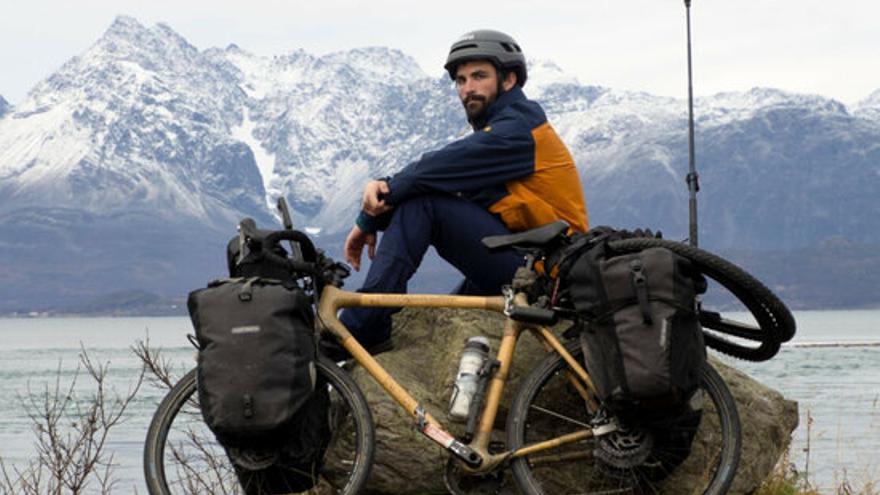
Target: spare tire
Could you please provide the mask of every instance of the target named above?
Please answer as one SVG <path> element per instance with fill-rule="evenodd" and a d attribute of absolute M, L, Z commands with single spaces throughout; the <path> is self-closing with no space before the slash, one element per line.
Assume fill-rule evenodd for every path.
<path fill-rule="evenodd" d="M 704 331 L 705 342 L 711 348 L 734 357 L 751 361 L 765 361 L 776 355 L 782 342 L 788 341 L 796 334 L 796 325 L 793 315 L 781 300 L 767 287 L 742 269 L 727 260 L 704 250 L 683 243 L 655 238 L 639 237 L 608 242 L 609 249 L 618 254 L 634 253 L 653 247 L 666 248 L 690 260 L 706 276 L 716 281 L 732 293 L 752 313 L 759 327 L 722 318 L 719 313 L 703 310 L 700 319 L 701 325 L 716 332 Z M 758 347 L 751 347 L 724 337 L 717 332 L 746 340 L 759 342 Z"/>

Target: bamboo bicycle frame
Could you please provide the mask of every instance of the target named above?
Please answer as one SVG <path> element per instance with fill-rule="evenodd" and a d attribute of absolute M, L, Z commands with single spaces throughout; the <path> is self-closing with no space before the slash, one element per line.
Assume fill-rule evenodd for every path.
<path fill-rule="evenodd" d="M 456 441 L 433 416 L 424 412 L 416 399 L 388 373 L 350 333 L 337 317 L 338 310 L 347 307 L 425 307 L 463 309 L 481 309 L 504 314 L 505 300 L 502 296 L 487 297 L 469 296 L 359 293 L 346 291 L 327 285 L 322 292 L 318 309 L 319 325 L 336 336 L 341 344 L 375 381 L 419 423 L 421 432 L 446 449 L 456 453 L 451 447 Z M 475 473 L 490 472 L 508 459 L 527 455 L 592 437 L 592 429 L 587 429 L 499 454 L 490 454 L 488 450 L 491 433 L 512 361 L 517 340 L 524 330 L 529 330 L 542 342 L 547 350 L 559 353 L 569 366 L 568 377 L 592 412 L 596 410 L 594 387 L 586 371 L 547 328 L 517 321 L 507 318 L 497 358 L 501 365 L 490 381 L 483 410 L 474 437 L 467 446 L 481 458 L 479 467 L 462 464 L 463 469 Z M 527 306 L 526 295 L 519 293 L 514 296 L 514 305 Z"/>

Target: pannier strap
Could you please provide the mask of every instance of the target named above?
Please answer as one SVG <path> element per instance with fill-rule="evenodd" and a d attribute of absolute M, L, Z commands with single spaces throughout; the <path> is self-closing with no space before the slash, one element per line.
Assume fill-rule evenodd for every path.
<path fill-rule="evenodd" d="M 254 282 L 258 281 L 260 277 L 252 277 L 247 279 L 243 285 L 239 293 L 239 299 L 242 301 L 250 301 L 253 296 L 252 294 Z"/>
<path fill-rule="evenodd" d="M 211 280 L 208 284 L 207 288 L 213 288 L 228 283 L 236 283 L 243 282 L 247 279 L 243 277 L 236 277 L 234 278 L 223 278 Z"/>
<path fill-rule="evenodd" d="M 252 300 L 253 284 L 258 282 L 262 285 L 281 285 L 287 288 L 289 288 L 286 283 L 280 280 L 261 277 L 233 277 L 229 278 L 216 279 L 209 282 L 207 287 L 212 288 L 228 283 L 242 283 L 242 287 L 239 293 L 239 299 L 242 301 L 247 301 Z"/>
<path fill-rule="evenodd" d="M 254 416 L 253 401 L 251 394 L 244 394 L 242 398 L 243 414 L 244 418 L 250 419 Z"/>
<path fill-rule="evenodd" d="M 651 309 L 649 303 L 649 296 L 646 276 L 640 259 L 635 259 L 630 262 L 631 279 L 633 286 L 643 318 L 643 322 L 647 325 L 652 325 L 652 320 Z"/>

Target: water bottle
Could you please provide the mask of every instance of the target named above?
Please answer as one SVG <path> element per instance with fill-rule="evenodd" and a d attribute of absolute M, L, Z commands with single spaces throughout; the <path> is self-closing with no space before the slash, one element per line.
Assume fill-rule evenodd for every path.
<path fill-rule="evenodd" d="M 454 385 L 453 393 L 450 402 L 449 417 L 455 421 L 467 421 L 471 402 L 477 389 L 479 372 L 488 357 L 490 348 L 488 338 L 481 336 L 476 336 L 468 339 L 465 344 L 461 357 L 459 368 Z"/>

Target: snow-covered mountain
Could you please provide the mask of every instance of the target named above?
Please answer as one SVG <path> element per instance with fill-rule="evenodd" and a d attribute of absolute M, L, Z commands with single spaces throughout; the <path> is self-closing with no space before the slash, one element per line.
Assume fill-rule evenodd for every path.
<path fill-rule="evenodd" d="M 250 148 L 231 137 L 244 112 L 244 93 L 228 82 L 206 57 L 164 24 L 147 30 L 131 18 L 120 17 L 102 38 L 82 55 L 69 61 L 50 77 L 37 85 L 9 117 L 0 121 L 0 197 L 0 213 L 33 206 L 47 206 L 73 208 L 101 214 L 123 210 L 144 210 L 171 220 L 183 216 L 213 224 L 234 222 L 237 216 L 229 210 L 257 210 L 264 204 L 264 189 Z"/>
<path fill-rule="evenodd" d="M 224 50 L 207 50 L 205 55 L 229 73 L 229 82 L 246 93 L 247 112 L 233 135 L 254 148 L 264 185 L 270 197 L 285 193 L 290 199 L 300 222 L 336 231 L 347 228 L 358 204 L 352 201 L 367 178 L 388 175 L 423 152 L 453 139 L 463 123 L 445 83 L 427 77 L 412 58 L 398 51 L 385 48 L 365 48 L 318 57 L 299 51 L 283 57 L 263 58 L 231 46 Z"/>
<path fill-rule="evenodd" d="M 865 99 L 856 104 L 854 111 L 854 115 L 876 121 L 880 121 L 880 88 L 876 91 L 875 91 Z"/>
<path fill-rule="evenodd" d="M 278 195 L 285 195 L 293 206 L 295 224 L 322 229 L 322 241 L 335 244 L 352 222 L 364 180 L 391 174 L 422 153 L 460 137 L 468 128 L 448 78 L 427 76 L 411 57 L 400 51 L 376 46 L 317 56 L 300 50 L 274 57 L 258 56 L 234 45 L 200 51 L 163 23 L 148 28 L 129 17 L 119 17 L 97 42 L 38 85 L 13 108 L 0 98 L 0 243 L 6 254 L 0 263 L 0 311 L 29 306 L 38 297 L 67 303 L 118 290 L 141 288 L 164 294 L 180 294 L 222 271 L 223 244 L 242 215 L 255 217 L 261 225 L 273 222 L 270 206 Z M 702 245 L 724 249 L 794 249 L 835 237 L 859 244 L 880 244 L 880 221 L 876 215 L 880 158 L 880 90 L 852 108 L 827 98 L 759 87 L 744 93 L 725 93 L 697 99 L 697 163 L 701 175 L 700 214 Z M 687 115 L 685 101 L 583 84 L 549 61 L 532 61 L 526 92 L 541 103 L 578 162 L 593 224 L 659 228 L 672 238 L 684 237 L 686 230 Z"/>
<path fill-rule="evenodd" d="M 713 248 L 782 249 L 801 248 L 835 235 L 860 243 L 878 243 L 880 238 L 869 226 L 880 227 L 880 222 L 870 214 L 880 182 L 880 119 L 870 119 L 863 113 L 853 116 L 842 103 L 818 96 L 793 94 L 773 89 L 756 88 L 744 93 L 726 93 L 698 99 L 695 103 L 697 116 L 696 155 L 702 188 L 699 196 L 702 242 Z M 616 225 L 659 225 L 675 238 L 685 236 L 687 216 L 687 192 L 683 182 L 687 167 L 686 109 L 682 101 L 580 86 L 560 86 L 544 92 L 545 106 L 580 165 L 594 222 Z"/>

